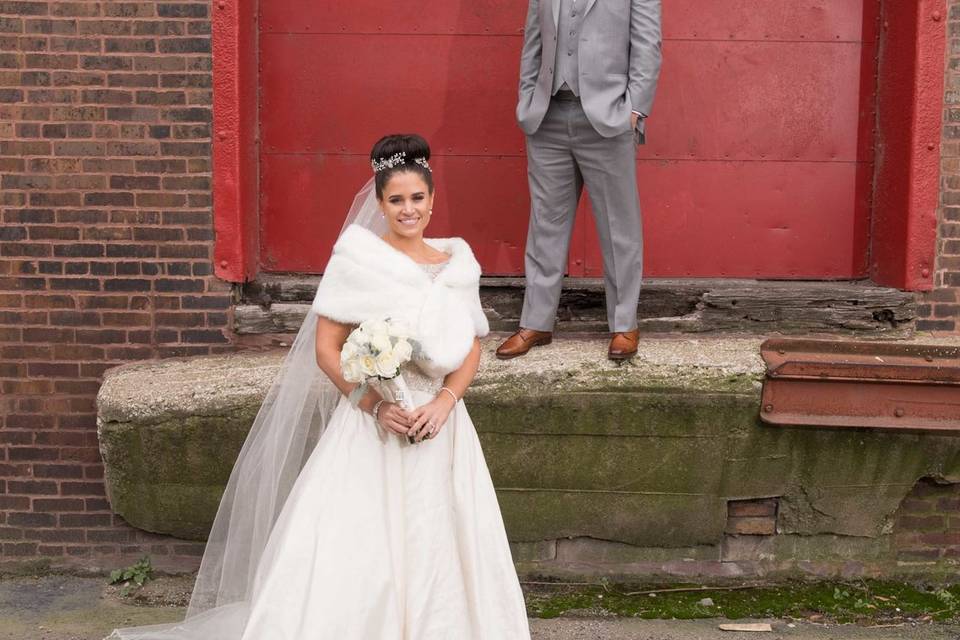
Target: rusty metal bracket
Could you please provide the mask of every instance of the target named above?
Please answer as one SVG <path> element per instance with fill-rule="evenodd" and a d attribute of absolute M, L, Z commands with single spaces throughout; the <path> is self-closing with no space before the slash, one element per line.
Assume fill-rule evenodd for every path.
<path fill-rule="evenodd" d="M 945 432 L 960 431 L 960 347 L 828 340 L 767 339 L 761 346 L 761 354 L 767 368 L 762 394 L 761 419 L 768 424 L 787 426 L 865 427 Z"/>

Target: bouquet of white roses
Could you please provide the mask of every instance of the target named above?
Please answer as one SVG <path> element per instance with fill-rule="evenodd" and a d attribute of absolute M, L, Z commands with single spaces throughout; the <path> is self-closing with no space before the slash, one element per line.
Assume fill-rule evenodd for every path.
<path fill-rule="evenodd" d="M 394 401 L 408 411 L 413 409 L 410 392 L 401 374 L 401 367 L 411 359 L 414 348 L 407 325 L 399 320 L 387 318 L 366 320 L 350 333 L 341 351 L 341 369 L 344 380 L 360 384 L 349 397 L 354 404 L 366 393 L 367 387 L 372 380 L 379 380 L 391 392 Z"/>

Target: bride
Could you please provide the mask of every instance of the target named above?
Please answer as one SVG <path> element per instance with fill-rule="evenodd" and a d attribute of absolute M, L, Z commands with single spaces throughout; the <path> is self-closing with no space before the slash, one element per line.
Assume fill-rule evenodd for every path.
<path fill-rule="evenodd" d="M 357 196 L 306 319 L 258 415 L 233 470 L 212 529 L 185 620 L 180 623 L 115 630 L 110 637 L 122 640 L 519 640 L 530 639 L 524 603 L 495 494 L 474 426 L 461 399 L 476 374 L 480 356 L 479 338 L 489 331 L 478 293 L 480 268 L 467 244 L 459 238 L 425 239 L 423 234 L 431 219 L 434 188 L 428 143 L 417 135 L 392 135 L 379 140 L 370 156 L 375 175 Z M 351 331 L 362 322 L 388 319 L 409 325 L 416 348 L 402 371 L 414 409 L 408 410 L 385 393 L 347 381 L 341 369 L 341 352 Z"/>

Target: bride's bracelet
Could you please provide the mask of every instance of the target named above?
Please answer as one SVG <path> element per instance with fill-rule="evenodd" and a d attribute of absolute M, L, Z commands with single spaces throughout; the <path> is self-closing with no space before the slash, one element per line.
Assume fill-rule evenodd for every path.
<path fill-rule="evenodd" d="M 377 401 L 371 410 L 371 414 L 374 418 L 376 422 L 379 422 L 379 412 L 381 405 L 385 402 L 382 398 L 381 400 Z"/>
<path fill-rule="evenodd" d="M 440 391 L 444 391 L 448 393 L 453 399 L 455 404 L 459 402 L 459 400 L 455 393 L 449 388 L 445 386 L 441 387 Z"/>

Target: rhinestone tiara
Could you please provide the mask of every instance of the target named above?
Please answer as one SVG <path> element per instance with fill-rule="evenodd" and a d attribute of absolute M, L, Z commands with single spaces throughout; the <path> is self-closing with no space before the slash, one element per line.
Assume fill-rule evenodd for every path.
<path fill-rule="evenodd" d="M 374 173 L 378 173 L 387 169 L 391 169 L 402 164 L 407 163 L 407 157 L 405 152 L 399 152 L 391 156 L 382 160 L 374 160 L 370 162 Z M 428 161 L 421 157 L 413 159 L 413 163 L 421 166 L 429 171 L 430 167 Z"/>

